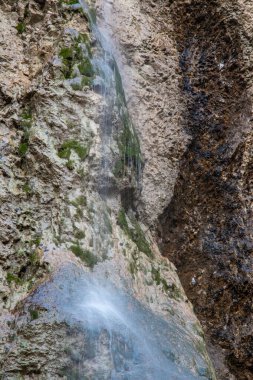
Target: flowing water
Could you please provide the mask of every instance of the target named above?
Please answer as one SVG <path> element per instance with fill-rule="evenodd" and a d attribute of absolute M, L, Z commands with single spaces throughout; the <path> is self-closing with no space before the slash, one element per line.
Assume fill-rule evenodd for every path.
<path fill-rule="evenodd" d="M 104 380 L 181 380 L 208 379 L 206 372 L 206 363 L 197 353 L 186 333 L 185 329 L 173 323 L 155 315 L 125 291 L 118 289 L 108 280 L 100 278 L 95 274 L 84 273 L 80 270 L 70 266 L 58 273 L 51 282 L 45 284 L 33 295 L 32 304 L 41 306 L 51 312 L 54 319 L 57 314 L 60 322 L 64 321 L 73 326 L 79 325 L 85 333 L 85 343 L 81 359 L 75 369 L 75 379 Z M 191 367 L 194 361 L 195 375 L 185 368 Z M 51 319 L 50 313 L 46 318 Z"/>
<path fill-rule="evenodd" d="M 118 66 L 113 54 L 114 49 L 113 44 L 106 30 L 106 22 L 104 22 L 100 29 L 94 15 L 94 10 L 87 5 L 85 1 L 80 0 L 80 4 L 88 18 L 93 37 L 96 42 L 93 54 L 92 63 L 96 73 L 96 77 L 93 82 L 93 88 L 102 95 L 104 105 L 102 119 L 100 122 L 101 136 L 101 155 L 100 180 L 99 187 L 105 191 L 111 187 L 114 176 L 123 178 L 128 176 L 129 185 L 140 189 L 140 182 L 142 161 L 139 142 L 130 116 L 128 111 L 126 99 Z M 102 11 L 104 18 L 109 17 L 111 3 L 105 0 L 103 4 Z M 119 151 L 116 158 L 113 153 L 112 140 L 117 141 Z"/>

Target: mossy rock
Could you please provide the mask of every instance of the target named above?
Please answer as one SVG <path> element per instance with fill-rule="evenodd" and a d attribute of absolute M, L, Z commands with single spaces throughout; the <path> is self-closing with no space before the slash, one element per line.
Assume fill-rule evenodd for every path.
<path fill-rule="evenodd" d="M 32 190 L 29 184 L 30 183 L 25 183 L 22 188 L 23 191 L 27 194 L 31 194 L 32 192 Z"/>
<path fill-rule="evenodd" d="M 74 53 L 73 48 L 69 47 L 63 47 L 60 52 L 59 55 L 61 57 L 65 60 L 66 59 L 73 59 Z"/>
<path fill-rule="evenodd" d="M 85 232 L 81 230 L 77 229 L 74 233 L 75 238 L 79 240 L 81 240 L 85 238 Z"/>
<path fill-rule="evenodd" d="M 26 30 L 26 26 L 24 22 L 19 22 L 16 26 L 16 30 L 17 30 L 19 34 L 23 34 Z"/>
<path fill-rule="evenodd" d="M 74 150 L 81 160 L 83 160 L 88 156 L 89 150 L 86 146 L 81 145 L 78 141 L 74 140 L 68 140 L 62 144 L 58 151 L 58 155 L 60 158 L 70 160 L 71 151 Z"/>
<path fill-rule="evenodd" d="M 79 3 L 79 1 L 77 0 L 60 0 L 60 4 L 61 3 L 68 5 L 78 5 Z"/>
<path fill-rule="evenodd" d="M 18 154 L 22 157 L 24 157 L 26 154 L 29 148 L 29 143 L 31 131 L 33 120 L 31 112 L 27 111 L 23 111 L 23 112 L 20 116 L 20 126 L 23 132 L 23 133 L 20 144 L 18 150 Z"/>
<path fill-rule="evenodd" d="M 146 254 L 148 257 L 153 258 L 153 254 L 149 244 L 145 236 L 145 235 L 136 219 L 132 217 L 130 220 L 133 227 L 130 227 L 128 224 L 126 215 L 124 209 L 121 209 L 118 215 L 118 223 L 119 225 L 126 234 L 137 246 L 139 250 L 140 251 Z"/>
<path fill-rule="evenodd" d="M 78 244 L 74 245 L 73 244 L 70 248 L 73 253 L 90 267 L 92 268 L 98 263 L 98 259 L 97 258 L 93 253 L 88 250 L 85 250 Z"/>
<path fill-rule="evenodd" d="M 28 142 L 21 142 L 18 149 L 18 152 L 21 157 L 24 157 L 25 156 L 27 152 L 29 147 Z"/>
<path fill-rule="evenodd" d="M 94 75 L 94 71 L 91 63 L 89 59 L 87 57 L 85 60 L 84 58 L 80 64 L 78 64 L 78 67 L 80 74 L 85 76 L 86 77 L 92 77 Z"/>
<path fill-rule="evenodd" d="M 35 320 L 39 318 L 39 311 L 35 309 L 29 309 L 30 317 L 31 315 L 31 320 Z"/>
<path fill-rule="evenodd" d="M 78 197 L 74 200 L 69 203 L 75 207 L 83 206 L 83 207 L 87 206 L 87 200 L 85 196 L 83 195 L 82 195 Z"/>
<path fill-rule="evenodd" d="M 90 60 L 91 55 L 91 48 L 87 38 L 85 34 L 79 34 L 77 38 L 74 39 L 72 46 L 66 47 L 61 48 L 59 55 L 62 60 L 62 68 L 61 70 L 65 79 L 72 79 L 80 77 L 80 83 L 73 83 L 73 85 L 77 90 L 82 89 L 81 86 L 90 86 L 95 73 L 92 64 Z M 82 44 L 84 44 L 86 49 L 86 53 L 84 50 Z"/>
<path fill-rule="evenodd" d="M 75 164 L 73 160 L 68 160 L 66 164 L 67 168 L 71 171 L 74 170 Z"/>
<path fill-rule="evenodd" d="M 23 283 L 23 281 L 16 275 L 12 273 L 8 272 L 6 278 L 7 281 L 9 285 L 13 282 L 18 285 L 22 285 Z"/>
<path fill-rule="evenodd" d="M 117 104 L 123 127 L 122 131 L 119 135 L 118 144 L 120 156 L 115 165 L 114 174 L 117 178 L 123 176 L 125 171 L 124 168 L 125 166 L 131 168 L 135 173 L 138 178 L 139 172 L 138 174 L 139 169 L 142 165 L 142 161 L 140 145 L 138 137 L 136 133 L 132 122 L 127 108 L 127 104 L 123 87 L 122 81 L 118 67 L 116 62 L 114 60 L 115 84 L 117 100 Z"/>
<path fill-rule="evenodd" d="M 168 293 L 170 297 L 176 300 L 179 300 L 183 298 L 180 289 L 174 284 L 168 284 L 166 280 L 161 276 L 160 270 L 153 267 L 152 268 L 151 273 L 152 275 L 152 279 L 156 282 L 157 286 L 162 285 L 164 292 Z"/>

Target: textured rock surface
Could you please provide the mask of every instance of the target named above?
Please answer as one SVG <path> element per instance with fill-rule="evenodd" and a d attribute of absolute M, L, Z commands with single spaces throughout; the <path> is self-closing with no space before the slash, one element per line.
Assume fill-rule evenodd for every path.
<path fill-rule="evenodd" d="M 146 218 L 148 225 L 156 224 L 156 219 L 166 203 L 167 206 L 159 218 L 161 229 L 157 237 L 163 251 L 177 266 L 182 283 L 201 321 L 209 341 L 210 351 L 221 379 L 253 379 L 252 360 L 253 355 L 252 340 L 252 150 L 252 30 L 253 1 L 201 1 L 196 0 L 144 1 L 114 1 L 113 6 L 113 16 L 110 23 L 123 55 L 122 65 L 129 102 L 140 136 L 146 163 L 144 170 L 140 211 Z"/>
<path fill-rule="evenodd" d="M 127 94 L 131 113 L 136 127 L 138 131 L 145 162 L 143 173 L 143 190 L 141 194 L 139 209 L 147 224 L 151 226 L 156 223 L 159 216 L 172 197 L 175 183 L 179 172 L 179 163 L 187 147 L 189 140 L 188 132 L 182 127 L 184 104 L 181 95 L 179 82 L 180 78 L 178 65 L 179 55 L 173 29 L 172 15 L 164 2 L 155 2 L 132 0 L 126 1 L 120 0 L 114 2 L 106 8 L 108 24 L 122 54 L 118 59 L 121 67 L 124 85 Z"/>
<path fill-rule="evenodd" d="M 192 137 L 192 141 L 181 162 L 180 175 L 176 183 L 173 198 L 161 218 L 165 243 L 163 252 L 176 264 L 185 289 L 192 302 L 210 341 L 210 345 L 222 379 L 253 379 L 252 360 L 252 269 L 252 119 L 252 24 L 252 4 L 239 2 L 196 2 L 174 2 L 170 11 L 173 15 L 175 36 L 180 54 L 180 67 L 182 71 L 182 90 L 187 103 L 187 108 L 185 112 L 186 128 Z M 220 360 L 221 356 L 229 370 L 225 369 Z"/>
<path fill-rule="evenodd" d="M 1 130 L 1 213 L 0 217 L 1 237 L 0 264 L 1 288 L 0 375 L 5 379 L 77 379 L 86 377 L 94 380 L 111 378 L 107 368 L 112 366 L 108 336 L 100 334 L 98 357 L 90 357 L 92 349 L 90 339 L 81 321 L 70 319 L 63 309 L 58 307 L 60 302 L 72 302 L 72 285 L 91 272 L 95 278 L 107 279 L 120 292 L 128 292 L 134 303 L 148 312 L 150 326 L 157 320 L 169 326 L 169 336 L 174 338 L 165 351 L 173 365 L 188 373 L 187 378 L 216 379 L 205 348 L 202 330 L 180 283 L 174 266 L 167 259 L 162 258 L 152 235 L 134 210 L 128 208 L 139 199 L 132 202 L 129 185 L 132 181 L 130 168 L 124 178 L 116 179 L 109 164 L 105 174 L 101 170 L 105 151 L 102 128 L 107 100 L 99 91 L 93 91 L 91 84 L 92 71 L 89 65 L 92 53 L 100 55 L 99 45 L 91 35 L 88 20 L 79 9 L 69 7 L 68 3 L 54 0 L 40 1 L 10 1 L 1 2 L 0 36 L 3 41 L 0 52 L 3 68 L 0 75 Z M 154 171 L 149 181 L 148 169 L 144 173 L 142 206 L 138 209 L 152 224 L 172 195 L 166 195 L 166 186 L 171 189 L 169 177 L 176 177 L 178 159 L 184 152 L 187 136 L 183 129 L 178 134 L 179 147 L 175 155 L 175 168 L 166 175 L 162 135 L 159 141 L 161 148 L 157 155 L 160 161 L 148 160 L 147 152 L 156 145 L 156 137 L 149 142 L 148 133 L 156 124 L 149 109 L 147 135 L 140 129 L 147 166 Z M 159 165 L 165 181 L 157 207 L 153 211 L 154 199 L 159 192 L 155 187 Z M 179 95 L 176 77 L 173 83 L 167 82 L 169 97 Z M 115 106 L 112 110 L 113 129 L 121 128 L 119 113 Z M 138 9 L 146 29 L 151 19 L 146 10 Z M 158 85 L 152 86 L 152 73 L 147 73 L 147 86 L 158 96 Z M 101 175 L 112 180 L 112 188 L 101 189 Z M 114 135 L 109 150 L 119 156 L 119 147 Z M 172 128 L 175 132 L 180 114 L 175 108 L 173 112 Z M 157 134 L 163 134 L 167 118 L 163 123 L 161 115 L 156 121 L 163 124 Z M 145 114 L 149 97 L 147 88 L 145 106 L 141 111 Z M 120 368 L 118 378 L 122 378 L 127 368 Z M 142 127 L 141 114 L 136 115 L 137 124 Z M 160 94 L 156 112 L 162 111 Z M 166 53 L 161 59 L 161 66 L 166 64 Z M 133 44 L 137 58 L 139 45 Z M 152 43 L 148 48 L 149 53 L 155 48 Z M 107 203 L 102 195 L 107 189 Z M 127 216 L 121 208 L 126 206 Z M 154 191 L 153 199 L 148 193 Z M 138 89 L 138 97 L 143 95 Z"/>

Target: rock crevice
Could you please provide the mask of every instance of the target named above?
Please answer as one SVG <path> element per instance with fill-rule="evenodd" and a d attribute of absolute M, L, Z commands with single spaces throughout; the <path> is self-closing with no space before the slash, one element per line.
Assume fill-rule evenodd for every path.
<path fill-rule="evenodd" d="M 180 56 L 181 83 L 182 95 L 186 105 L 184 113 L 184 127 L 192 139 L 180 164 L 179 175 L 175 185 L 173 198 L 160 217 L 161 233 L 163 239 L 162 250 L 164 255 L 170 258 L 177 267 L 181 281 L 203 326 L 210 343 L 210 351 L 216 364 L 221 379 L 251 379 L 253 375 L 252 368 L 252 294 L 253 290 L 252 267 L 252 215 L 251 208 L 252 196 L 252 137 L 252 100 L 249 80 L 251 73 L 249 53 L 251 47 L 242 10 L 237 2 L 201 1 L 182 2 L 175 0 L 170 10 L 173 14 L 175 36 Z M 224 363 L 220 360 L 223 355 Z"/>

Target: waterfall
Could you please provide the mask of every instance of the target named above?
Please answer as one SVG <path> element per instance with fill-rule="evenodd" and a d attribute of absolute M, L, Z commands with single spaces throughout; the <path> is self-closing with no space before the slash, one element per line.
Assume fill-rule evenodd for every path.
<path fill-rule="evenodd" d="M 124 290 L 119 290 L 109 281 L 93 274 L 84 275 L 82 271 L 78 272 L 76 268 L 66 268 L 56 275 L 50 284 L 46 283 L 34 294 L 32 302 L 52 311 L 52 315 L 58 314 L 59 322 L 66 321 L 71 325 L 80 326 L 85 332 L 85 347 L 82 353 L 82 360 L 75 371 L 75 379 L 110 380 L 205 380 L 209 378 L 204 374 L 193 374 L 185 369 L 185 358 L 189 358 L 188 366 L 193 361 L 205 371 L 204 362 L 195 356 L 190 342 L 185 335 L 184 328 L 167 321 L 160 317 L 155 315 Z"/>
<path fill-rule="evenodd" d="M 92 63 L 96 73 L 96 77 L 93 83 L 94 91 L 98 91 L 102 95 L 104 105 L 103 116 L 101 122 L 101 154 L 100 179 L 99 186 L 102 190 L 101 192 L 107 193 L 115 177 L 120 179 L 127 178 L 128 186 L 140 190 L 140 182 L 142 161 L 139 140 L 130 116 L 128 110 L 127 103 L 118 66 L 113 53 L 113 42 L 110 38 L 105 26 L 100 31 L 93 9 L 88 6 L 84 0 L 79 1 L 89 21 L 92 34 L 96 42 L 96 45 L 92 60 Z M 111 142 L 113 138 L 117 141 L 119 151 L 116 157 L 112 152 Z M 110 4 L 105 2 L 103 8 L 103 15 L 108 17 Z M 118 117 L 118 122 L 112 119 L 116 114 Z"/>

